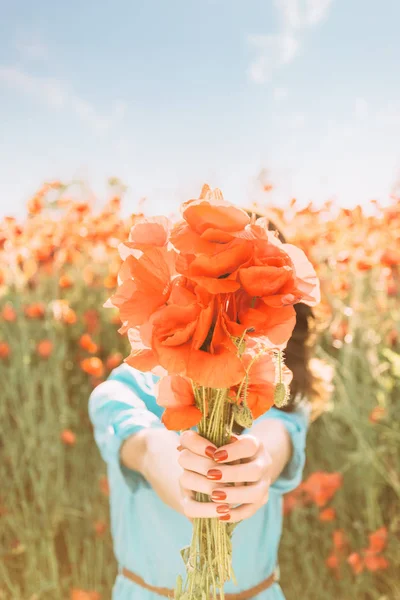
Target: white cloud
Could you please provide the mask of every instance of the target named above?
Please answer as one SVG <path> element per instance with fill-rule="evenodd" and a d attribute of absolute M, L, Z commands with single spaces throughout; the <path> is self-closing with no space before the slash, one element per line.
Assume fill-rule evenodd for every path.
<path fill-rule="evenodd" d="M 299 38 L 304 30 L 316 26 L 326 18 L 333 0 L 274 0 L 279 13 L 281 24 L 279 32 L 275 34 L 263 35 L 248 35 L 248 41 L 256 50 L 257 54 L 249 68 L 250 79 L 257 83 L 264 83 L 271 80 L 273 72 L 292 62 L 299 52 L 301 45 Z"/>
<path fill-rule="evenodd" d="M 264 83 L 270 80 L 274 71 L 293 60 L 297 53 L 299 48 L 298 42 L 291 33 L 285 32 L 281 34 L 271 35 L 253 35 L 248 38 L 249 43 L 255 47 L 258 51 L 258 55 L 249 68 L 250 78 L 257 83 Z"/>
<path fill-rule="evenodd" d="M 53 109 L 61 110 L 70 110 L 97 133 L 105 133 L 123 119 L 126 108 L 125 104 L 119 101 L 114 103 L 113 107 L 109 114 L 103 114 L 99 113 L 96 107 L 76 94 L 73 89 L 64 82 L 56 78 L 42 77 L 30 74 L 16 67 L 0 66 L 0 82 L 8 87 L 19 91 L 24 95 L 33 97 Z"/>
<path fill-rule="evenodd" d="M 275 3 L 281 15 L 285 27 L 296 30 L 316 25 L 323 21 L 327 16 L 331 4 L 333 0 L 275 0 Z"/>

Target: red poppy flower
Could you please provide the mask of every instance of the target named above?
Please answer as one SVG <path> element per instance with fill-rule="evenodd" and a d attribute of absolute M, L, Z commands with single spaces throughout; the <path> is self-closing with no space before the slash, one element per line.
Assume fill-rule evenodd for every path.
<path fill-rule="evenodd" d="M 9 347 L 8 343 L 4 342 L 0 342 L 0 359 L 5 359 L 9 357 L 11 353 L 10 347 Z"/>
<path fill-rule="evenodd" d="M 347 563 L 349 564 L 354 574 L 358 575 L 359 574 L 364 571 L 364 563 L 363 559 L 358 552 L 354 552 L 349 555 L 347 559 Z"/>
<path fill-rule="evenodd" d="M 96 357 L 91 357 L 85 359 L 81 361 L 80 365 L 83 371 L 95 377 L 102 377 L 104 373 L 104 366 L 100 358 Z"/>
<path fill-rule="evenodd" d="M 48 358 L 51 354 L 53 350 L 53 344 L 51 340 L 45 339 L 40 341 L 37 345 L 36 349 L 38 354 L 43 358 Z"/>
<path fill-rule="evenodd" d="M 303 484 L 303 489 L 318 507 L 322 507 L 326 505 L 329 500 L 333 497 L 336 492 L 343 484 L 343 476 L 339 473 L 313 472 Z"/>
<path fill-rule="evenodd" d="M 147 251 L 138 259 L 131 254 L 127 256 L 121 268 L 119 275 L 121 283 L 116 292 L 105 305 L 118 307 L 123 326 L 119 332 L 124 333 L 130 328 L 145 323 L 157 309 L 166 304 L 170 294 L 172 269 L 171 260 L 171 255 L 158 248 L 154 248 Z"/>
<path fill-rule="evenodd" d="M 373 553 L 378 553 L 383 551 L 386 546 L 388 534 L 387 527 L 382 527 L 369 535 L 369 545 L 367 551 Z"/>
<path fill-rule="evenodd" d="M 181 210 L 184 221 L 175 226 L 171 235 L 171 240 L 175 247 L 183 254 L 190 254 L 194 255 L 203 254 L 211 255 L 217 252 L 219 248 L 232 241 L 238 234 L 242 233 L 250 221 L 249 215 L 244 210 L 229 203 L 224 200 L 221 192 L 217 189 L 212 191 L 208 185 L 204 185 L 200 195 L 199 199 L 188 201 L 182 205 Z"/>
<path fill-rule="evenodd" d="M 215 302 L 213 297 L 201 288 L 182 278 L 175 281 L 171 294 L 170 303 L 155 313 L 147 324 L 141 327 L 139 332 L 131 331 L 129 335 L 133 351 L 127 361 L 132 366 L 139 369 L 152 370 L 159 364 L 170 373 L 183 375 L 191 378 L 196 384 L 219 388 L 229 387 L 239 382 L 244 375 L 244 369 L 239 357 L 236 346 L 230 337 L 242 335 L 243 327 L 231 321 Z"/>

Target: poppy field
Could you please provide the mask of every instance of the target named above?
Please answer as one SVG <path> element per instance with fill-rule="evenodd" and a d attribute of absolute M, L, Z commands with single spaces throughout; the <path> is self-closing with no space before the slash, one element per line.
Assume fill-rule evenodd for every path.
<path fill-rule="evenodd" d="M 4 217 L 0 223 L 0 425 L 0 600 L 109 600 L 116 571 L 108 522 L 108 486 L 105 468 L 95 445 L 86 407 L 90 393 L 129 353 L 129 342 L 116 332 L 121 323 L 115 311 L 101 307 L 117 286 L 117 275 L 121 262 L 117 248 L 141 214 L 122 216 L 123 186 L 114 179 L 101 209 L 97 209 L 91 194 L 78 186 L 49 181 L 30 199 L 24 219 Z M 313 263 L 320 279 L 323 300 L 314 311 L 317 318 L 316 348 L 311 364 L 318 376 L 319 396 L 313 403 L 313 419 L 308 436 L 306 468 L 302 485 L 284 498 L 285 527 L 280 553 L 282 587 L 288 599 L 400 600 L 399 562 L 400 558 L 400 198 L 393 196 L 387 206 L 371 203 L 371 210 L 337 208 L 331 203 L 299 209 L 294 198 L 285 209 L 269 209 L 277 225 L 284 229 L 287 239 L 302 248 Z"/>

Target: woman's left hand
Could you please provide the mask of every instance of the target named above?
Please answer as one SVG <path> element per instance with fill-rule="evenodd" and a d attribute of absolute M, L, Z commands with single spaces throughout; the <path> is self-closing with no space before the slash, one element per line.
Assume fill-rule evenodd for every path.
<path fill-rule="evenodd" d="M 184 514 L 190 518 L 205 517 L 218 517 L 222 521 L 234 523 L 250 517 L 260 508 L 267 503 L 271 481 L 271 456 L 258 439 L 251 435 L 244 435 L 233 438 L 231 443 L 218 449 L 194 431 L 185 431 L 180 437 L 181 451 L 178 464 L 184 469 L 180 481 L 183 498 Z M 195 500 L 195 492 L 200 492 L 210 495 L 212 502 L 199 502 Z"/>

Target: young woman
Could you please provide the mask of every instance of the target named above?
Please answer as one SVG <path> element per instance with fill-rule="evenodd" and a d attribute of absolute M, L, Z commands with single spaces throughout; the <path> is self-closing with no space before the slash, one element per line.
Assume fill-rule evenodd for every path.
<path fill-rule="evenodd" d="M 195 517 L 215 517 L 227 522 L 239 522 L 233 536 L 233 566 L 238 585 L 230 582 L 225 586 L 227 600 L 282 600 L 284 596 L 278 582 L 279 576 L 277 557 L 282 528 L 282 495 L 292 490 L 300 483 L 305 459 L 305 445 L 312 380 L 309 368 L 309 326 L 313 316 L 310 308 L 303 304 L 296 305 L 297 323 L 286 351 L 286 364 L 293 372 L 290 404 L 282 411 L 274 407 L 255 421 L 252 427 L 233 438 L 232 443 L 218 450 L 192 430 L 179 435 L 165 428 L 161 421 L 163 409 L 155 402 L 154 387 L 158 377 L 150 373 L 142 373 L 124 364 L 113 371 L 107 381 L 95 388 L 90 397 L 89 408 L 96 441 L 108 468 L 112 531 L 119 571 L 113 590 L 113 600 L 156 600 L 162 597 L 172 597 L 177 575 L 185 576 L 185 567 L 179 551 L 190 543 L 192 528 L 191 519 Z M 196 502 L 193 497 L 196 491 L 211 495 L 210 503 Z"/>

